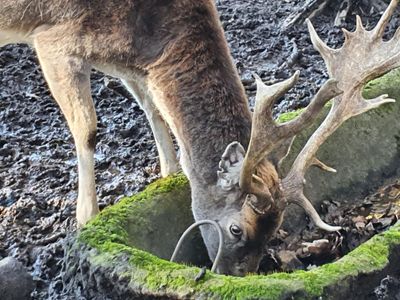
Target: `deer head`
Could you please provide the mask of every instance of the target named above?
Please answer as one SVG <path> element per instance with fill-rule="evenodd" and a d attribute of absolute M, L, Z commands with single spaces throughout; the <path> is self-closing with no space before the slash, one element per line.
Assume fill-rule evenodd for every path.
<path fill-rule="evenodd" d="M 284 95 L 298 80 L 298 72 L 287 80 L 268 87 L 256 76 L 257 90 L 256 103 L 252 119 L 252 130 L 247 152 L 239 142 L 232 142 L 222 155 L 219 165 L 217 186 L 214 192 L 217 199 L 215 203 L 225 203 L 209 207 L 208 217 L 216 219 L 223 232 L 224 240 L 221 258 L 216 267 L 219 273 L 241 275 L 256 271 L 266 243 L 280 226 L 287 203 L 294 203 L 301 206 L 319 228 L 329 231 L 337 231 L 341 227 L 329 225 L 323 222 L 309 200 L 304 196 L 303 189 L 305 182 L 304 176 L 309 166 L 316 166 L 326 171 L 336 172 L 316 158 L 317 150 L 330 135 L 347 119 L 394 100 L 383 95 L 375 99 L 365 100 L 361 94 L 363 86 L 372 79 L 382 75 L 390 70 L 400 66 L 400 31 L 398 30 L 390 41 L 382 41 L 383 32 L 399 1 L 393 0 L 375 28 L 369 32 L 364 28 L 358 16 L 355 33 L 344 30 L 345 42 L 341 49 L 331 49 L 321 41 L 309 20 L 307 22 L 312 42 L 316 50 L 322 55 L 331 78 L 323 85 L 302 114 L 294 120 L 278 125 L 272 117 L 272 109 L 276 100 Z M 314 122 L 324 105 L 332 98 L 333 103 L 329 113 L 323 122 L 310 138 L 296 159 L 287 175 L 280 178 L 277 169 L 279 162 L 287 153 L 296 134 Z M 218 243 L 218 234 L 214 227 L 202 227 L 202 234 L 211 259 L 216 258 Z"/>

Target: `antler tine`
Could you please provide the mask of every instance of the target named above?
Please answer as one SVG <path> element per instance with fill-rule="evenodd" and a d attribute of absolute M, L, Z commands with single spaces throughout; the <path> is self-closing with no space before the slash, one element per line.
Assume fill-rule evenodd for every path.
<path fill-rule="evenodd" d="M 287 176 L 282 183 L 284 192 L 286 199 L 289 203 L 293 203 L 303 208 L 306 213 L 311 219 L 315 224 L 318 227 L 329 232 L 339 231 L 342 228 L 338 226 L 333 226 L 329 225 L 322 221 L 319 215 L 309 200 L 305 196 L 302 189 L 304 179 L 293 172 L 290 172 Z"/>
<path fill-rule="evenodd" d="M 315 166 L 321 169 L 322 170 L 333 173 L 337 173 L 337 170 L 329 166 L 328 166 L 316 158 L 314 157 L 311 163 L 312 166 Z"/>
<path fill-rule="evenodd" d="M 351 32 L 344 28 L 342 28 L 342 31 L 344 35 L 345 39 L 345 41 L 348 41 L 351 37 L 352 36 L 352 32 Z"/>
<path fill-rule="evenodd" d="M 383 14 L 378 23 L 373 31 L 373 35 L 375 39 L 378 39 L 383 37 L 384 31 L 392 16 L 398 4 L 398 0 L 392 0 L 385 12 Z"/>
<path fill-rule="evenodd" d="M 301 131 L 313 123 L 318 116 L 319 113 L 327 102 L 337 96 L 344 92 L 338 88 L 338 81 L 334 79 L 330 79 L 324 83 L 317 93 L 310 102 L 305 111 L 301 114 L 295 119 L 283 124 L 279 127 L 280 135 L 286 136 L 294 136 Z"/>
<path fill-rule="evenodd" d="M 398 28 L 397 29 L 395 33 L 392 38 L 392 40 L 398 40 L 400 35 L 400 27 Z"/>
<path fill-rule="evenodd" d="M 318 35 L 313 25 L 309 19 L 307 17 L 306 22 L 309 31 L 311 40 L 314 47 L 321 55 L 324 59 L 325 60 L 327 60 L 332 59 L 336 51 L 336 50 L 331 48 L 324 43 Z"/>
<path fill-rule="evenodd" d="M 359 109 L 358 114 L 365 112 L 378 107 L 384 104 L 389 103 L 393 103 L 397 100 L 390 98 L 389 99 L 387 94 L 385 94 L 372 99 L 367 100 L 369 101 L 364 101 L 359 104 L 361 104 Z"/>
<path fill-rule="evenodd" d="M 316 165 L 327 171 L 333 171 L 334 169 L 327 167 L 315 158 L 318 149 L 333 132 L 344 122 L 350 118 L 386 103 L 395 102 L 386 95 L 382 95 L 372 100 L 366 100 L 361 96 L 363 87 L 367 82 L 395 68 L 400 66 L 400 34 L 396 34 L 390 42 L 383 42 L 381 38 L 385 27 L 398 4 L 398 0 L 392 0 L 376 28 L 371 31 L 364 30 L 361 23 L 361 19 L 357 18 L 357 30 L 351 33 L 344 31 L 346 39 L 342 48 L 334 51 L 334 56 L 326 56 L 326 49 L 320 47 L 320 52 L 324 59 L 330 76 L 338 80 L 338 87 L 344 91 L 343 95 L 335 97 L 330 111 L 323 122 L 310 138 L 295 160 L 289 173 L 282 181 L 283 191 L 288 202 L 295 203 L 303 207 L 309 216 L 313 219 L 317 226 L 329 231 L 334 228 L 322 222 L 312 205 L 303 194 L 304 176 L 309 166 Z M 308 22 L 311 38 L 315 44 L 315 31 L 310 22 Z"/>
<path fill-rule="evenodd" d="M 260 78 L 256 75 L 257 88 L 256 101 L 253 116 L 251 136 L 248 149 L 244 161 L 240 177 L 240 186 L 243 191 L 255 194 L 255 188 L 257 193 L 261 193 L 252 183 L 252 181 L 254 170 L 257 165 L 274 147 L 281 138 L 275 134 L 276 129 L 278 126 L 272 118 L 272 108 L 275 101 L 281 97 L 291 88 L 292 88 L 299 78 L 299 70 L 293 76 L 286 80 L 270 86 L 265 85 Z"/>
<path fill-rule="evenodd" d="M 293 202 L 295 203 L 304 209 L 306 213 L 311 219 L 317 227 L 323 230 L 330 232 L 334 232 L 339 230 L 342 228 L 339 226 L 332 226 L 328 224 L 323 221 L 322 220 L 317 212 L 313 206 L 310 202 L 304 195 L 302 192 L 301 194 L 297 196 L 295 201 Z"/>
<path fill-rule="evenodd" d="M 276 100 L 274 97 L 268 97 L 269 92 L 268 88 L 270 88 L 269 86 L 265 85 L 260 77 L 255 73 L 253 73 L 253 77 L 255 78 L 257 89 L 255 102 L 255 106 L 254 110 L 256 111 L 261 110 L 265 115 L 264 117 L 268 118 L 272 118 L 272 112 L 273 106 Z M 293 77 L 288 80 L 290 80 L 289 84 L 290 84 Z M 291 85 L 287 90 L 291 88 L 293 86 Z"/>
<path fill-rule="evenodd" d="M 299 78 L 300 71 L 296 71 L 294 75 L 287 79 L 283 81 L 270 86 L 265 85 L 261 79 L 258 75 L 254 74 L 256 80 L 257 88 L 256 99 L 254 111 L 253 120 L 257 119 L 260 117 L 262 121 L 266 118 L 272 118 L 272 111 L 274 103 L 296 84 Z"/>
<path fill-rule="evenodd" d="M 360 32 L 365 30 L 364 26 L 363 26 L 361 17 L 358 15 L 356 15 L 356 32 Z"/>

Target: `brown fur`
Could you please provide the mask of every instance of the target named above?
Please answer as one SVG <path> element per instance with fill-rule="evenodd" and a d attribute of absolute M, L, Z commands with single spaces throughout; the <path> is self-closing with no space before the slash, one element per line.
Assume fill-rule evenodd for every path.
<path fill-rule="evenodd" d="M 112 64 L 124 69 L 138 69 L 149 74 L 149 85 L 157 88 L 159 96 L 157 105 L 164 108 L 174 107 L 173 112 L 161 109 L 173 115 L 176 130 L 175 134 L 193 149 L 188 154 L 200 176 L 208 182 L 215 180 L 216 166 L 221 154 L 229 142 L 236 140 L 247 146 L 251 121 L 244 91 L 230 57 L 229 53 L 214 5 L 209 1 L 169 1 L 165 0 L 97 1 L 62 1 L 20 0 L 7 2 L 14 2 L 0 9 L 1 14 L 13 17 L 7 27 L 28 32 L 42 25 L 51 25 L 45 31 L 37 33 L 38 38 L 42 36 L 46 43 L 54 45 L 57 51 L 70 55 L 83 57 L 93 64 Z M 204 167 L 204 161 L 211 153 L 214 154 Z M 4 27 L 4 23 L 0 23 L 0 28 Z"/>
<path fill-rule="evenodd" d="M 196 218 L 220 219 L 229 210 L 237 217 L 243 203 L 243 195 L 238 188 L 228 194 L 216 187 L 218 164 L 225 149 L 232 141 L 237 141 L 246 148 L 250 140 L 251 117 L 244 91 L 230 54 L 213 0 L 112 0 L 108 1 L 92 0 L 2 0 L 0 7 L 0 45 L 11 42 L 28 42 L 34 46 L 53 95 L 63 111 L 73 134 L 77 148 L 79 169 L 78 223 L 83 224 L 98 212 L 94 186 L 93 155 L 96 127 L 96 117 L 90 95 L 89 70 L 93 66 L 123 79 L 136 96 L 151 123 L 159 151 L 164 147 L 174 150 L 162 119 L 166 120 L 180 145 L 182 166 L 191 183 L 193 200 L 193 210 Z M 280 223 L 282 217 L 278 211 L 269 215 L 270 222 L 249 216 L 246 220 L 249 238 L 258 240 L 252 246 L 257 253 L 252 268 L 259 259 L 260 250 L 266 239 L 265 233 L 272 234 Z M 265 160 L 257 171 L 274 193 L 279 192 L 278 177 L 274 166 Z M 221 269 L 221 273 L 241 273 L 249 270 L 240 266 L 240 271 Z M 211 257 L 213 244 L 205 239 Z M 169 153 L 166 159 L 173 162 L 175 158 Z M 271 229 L 255 228 L 266 225 Z M 237 246 L 232 239 L 232 250 Z M 250 253 L 243 250 L 239 251 L 244 255 Z"/>

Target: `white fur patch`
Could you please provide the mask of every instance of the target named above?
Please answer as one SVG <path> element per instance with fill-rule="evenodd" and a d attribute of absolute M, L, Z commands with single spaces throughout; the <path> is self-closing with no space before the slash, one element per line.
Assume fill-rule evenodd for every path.
<path fill-rule="evenodd" d="M 239 142 L 235 141 L 228 145 L 219 162 L 219 169 L 217 172 L 218 176 L 218 180 L 217 185 L 227 192 L 239 184 L 240 174 L 242 167 L 245 155 L 245 151 L 243 147 Z"/>

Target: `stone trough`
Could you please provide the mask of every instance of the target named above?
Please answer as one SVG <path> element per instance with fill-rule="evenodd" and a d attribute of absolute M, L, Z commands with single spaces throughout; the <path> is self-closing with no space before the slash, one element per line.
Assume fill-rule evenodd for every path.
<path fill-rule="evenodd" d="M 298 271 L 291 273 L 276 273 L 264 276 L 252 275 L 242 278 L 219 275 L 209 272 L 200 280 L 194 280 L 201 269 L 193 265 L 208 265 L 209 261 L 199 233 L 194 234 L 178 257 L 186 264 L 172 263 L 168 261 L 180 235 L 193 221 L 190 208 L 190 190 L 186 177 L 178 175 L 152 183 L 146 190 L 132 197 L 123 199 L 117 204 L 106 209 L 83 229 L 68 247 L 67 251 L 64 278 L 66 294 L 94 299 L 278 299 L 369 299 L 373 290 L 385 276 L 400 274 L 400 223 L 393 225 L 389 230 L 374 237 L 337 261 L 308 271 Z M 336 175 L 322 173 L 318 170 L 308 171 L 306 192 L 318 210 L 322 200 L 345 201 L 352 198 L 363 197 L 387 180 L 400 177 L 400 103 L 393 103 L 349 120 L 333 135 L 321 149 L 318 155 L 320 159 L 338 170 Z M 370 97 L 386 93 L 400 101 L 400 71 L 396 70 L 370 83 L 365 90 L 365 96 Z M 292 235 L 307 224 L 302 210 L 292 208 L 288 211 L 284 227 Z M 298 137 L 283 168 L 286 169 L 310 133 Z M 280 117 L 282 122 L 292 117 L 294 113 Z"/>

